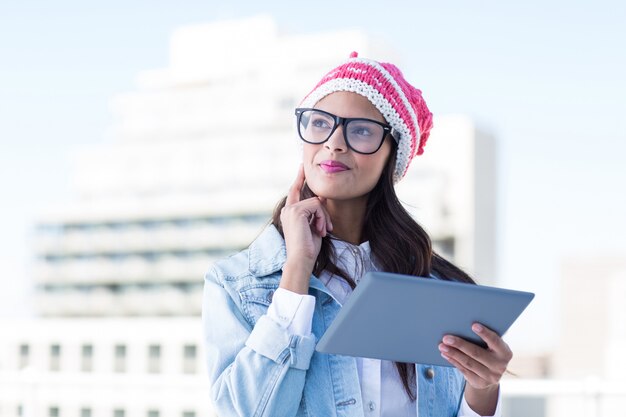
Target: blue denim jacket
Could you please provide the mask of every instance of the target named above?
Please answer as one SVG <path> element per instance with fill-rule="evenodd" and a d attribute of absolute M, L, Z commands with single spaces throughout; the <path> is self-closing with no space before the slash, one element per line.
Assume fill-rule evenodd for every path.
<path fill-rule="evenodd" d="M 352 357 L 319 353 L 315 351 L 315 345 L 339 312 L 341 306 L 317 277 L 311 275 L 309 293 L 316 297 L 311 336 L 292 335 L 265 315 L 274 292 L 278 288 L 286 255 L 284 240 L 274 226 L 269 225 L 247 250 L 215 263 L 205 275 L 203 306 L 203 322 L 205 350 L 213 404 L 219 416 L 272 417 L 294 416 L 323 417 L 331 416 L 364 417 L 356 360 Z M 464 378 L 455 368 L 415 365 L 418 378 L 418 417 L 451 417 L 457 415 L 464 388 Z"/>

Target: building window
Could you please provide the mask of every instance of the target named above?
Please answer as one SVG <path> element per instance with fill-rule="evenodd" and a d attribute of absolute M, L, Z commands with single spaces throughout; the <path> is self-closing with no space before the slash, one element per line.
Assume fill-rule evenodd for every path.
<path fill-rule="evenodd" d="M 91 409 L 89 408 L 81 408 L 80 413 L 80 417 L 91 417 L 92 415 Z"/>
<path fill-rule="evenodd" d="M 113 413 L 113 417 L 125 417 L 125 411 L 122 409 L 115 409 Z"/>
<path fill-rule="evenodd" d="M 161 345 L 150 345 L 148 349 L 148 373 L 159 373 L 160 371 Z"/>
<path fill-rule="evenodd" d="M 183 373 L 195 373 L 197 369 L 197 350 L 196 345 L 185 345 L 183 349 Z"/>
<path fill-rule="evenodd" d="M 149 410 L 147 414 L 147 417 L 160 417 L 160 414 L 158 410 Z"/>
<path fill-rule="evenodd" d="M 59 371 L 60 369 L 60 363 L 61 349 L 60 345 L 56 344 L 54 344 L 50 346 L 50 370 L 53 371 Z"/>
<path fill-rule="evenodd" d="M 183 417 L 196 417 L 196 413 L 193 411 L 184 411 L 182 414 Z"/>
<path fill-rule="evenodd" d="M 91 372 L 93 369 L 93 345 L 83 345 L 81 352 L 81 370 L 84 372 Z"/>
<path fill-rule="evenodd" d="M 57 407 L 50 407 L 48 411 L 48 416 L 51 417 L 59 417 L 59 408 Z"/>
<path fill-rule="evenodd" d="M 125 345 L 116 345 L 114 349 L 114 372 L 121 373 L 126 372 L 126 364 L 127 350 Z"/>
<path fill-rule="evenodd" d="M 19 346 L 19 368 L 22 369 L 28 366 L 29 364 L 30 349 L 29 345 L 25 344 L 23 344 Z"/>

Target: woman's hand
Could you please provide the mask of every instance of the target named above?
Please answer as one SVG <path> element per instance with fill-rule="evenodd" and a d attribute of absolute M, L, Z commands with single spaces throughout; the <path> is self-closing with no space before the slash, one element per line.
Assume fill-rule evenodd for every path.
<path fill-rule="evenodd" d="M 301 165 L 296 179 L 290 188 L 287 196 L 286 203 L 281 212 L 280 218 L 285 239 L 287 259 L 283 269 L 283 275 L 280 286 L 289 290 L 302 294 L 308 294 L 309 279 L 321 247 L 321 240 L 332 228 L 330 217 L 325 207 L 325 199 L 321 197 L 314 197 L 300 201 L 300 195 L 305 179 L 303 166 Z"/>
<path fill-rule="evenodd" d="M 487 343 L 487 348 L 483 348 L 456 336 L 446 335 L 438 346 L 442 356 L 446 359 L 463 374 L 467 382 L 465 390 L 465 397 L 468 404 L 477 414 L 485 416 L 494 414 L 497 405 L 499 385 L 500 380 L 512 358 L 512 353 L 509 347 L 498 334 L 478 323 L 474 323 L 472 330 Z"/>

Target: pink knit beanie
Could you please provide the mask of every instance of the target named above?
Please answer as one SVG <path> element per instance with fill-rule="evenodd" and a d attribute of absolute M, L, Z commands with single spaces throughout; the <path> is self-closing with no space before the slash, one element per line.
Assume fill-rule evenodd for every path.
<path fill-rule="evenodd" d="M 409 165 L 414 156 L 422 154 L 432 126 L 432 115 L 423 99 L 421 91 L 408 83 L 404 78 L 400 70 L 392 64 L 379 62 L 358 57 L 357 52 L 352 52 L 348 60 L 326 74 L 310 93 L 301 102 L 300 107 L 312 107 L 321 99 L 331 93 L 339 91 L 347 91 L 359 94 L 367 98 L 381 113 L 387 122 L 395 131 L 394 136 L 398 144 L 393 182 L 397 182 L 405 175 Z"/>

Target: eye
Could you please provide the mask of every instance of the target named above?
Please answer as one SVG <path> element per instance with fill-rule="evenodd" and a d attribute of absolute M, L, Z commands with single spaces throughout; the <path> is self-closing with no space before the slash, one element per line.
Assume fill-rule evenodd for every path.
<path fill-rule="evenodd" d="M 366 125 L 354 125 L 356 126 L 351 126 L 350 133 L 351 135 L 355 135 L 365 137 L 372 136 L 373 134 L 372 128 Z"/>
<path fill-rule="evenodd" d="M 311 119 L 311 126 L 321 129 L 329 129 L 332 127 L 333 121 L 325 117 L 317 115 L 314 115 Z"/>

